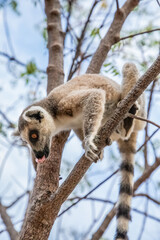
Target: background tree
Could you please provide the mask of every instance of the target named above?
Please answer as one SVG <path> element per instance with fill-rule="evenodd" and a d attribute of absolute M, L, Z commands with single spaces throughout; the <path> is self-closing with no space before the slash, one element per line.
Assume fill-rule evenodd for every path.
<path fill-rule="evenodd" d="M 46 163 L 39 166 L 33 189 L 33 180 L 35 175 L 25 144 L 18 140 L 14 140 L 10 135 L 17 122 L 18 117 L 23 108 L 33 101 L 44 97 L 46 87 L 48 92 L 53 88 L 79 74 L 87 73 L 100 73 L 110 76 L 120 82 L 123 63 L 129 60 L 136 63 L 142 75 L 159 55 L 159 27 L 158 23 L 159 11 L 159 1 L 154 0 L 150 1 L 105 1 L 96 0 L 87 2 L 75 0 L 65 1 L 52 0 L 36 1 L 1 1 L 1 17 L 3 21 L 0 26 L 2 38 L 0 43 L 1 69 L 1 100 L 0 148 L 2 155 L 0 170 L 1 192 L 0 190 L 1 200 L 0 210 L 1 216 L 1 238 L 6 239 L 16 239 L 21 228 L 20 239 L 47 239 L 51 230 L 50 239 L 100 239 L 106 229 L 104 239 L 113 239 L 115 227 L 114 217 L 115 213 L 114 205 L 117 199 L 119 178 L 117 176 L 119 162 L 119 156 L 116 145 L 106 149 L 103 161 L 93 165 L 83 156 L 74 167 L 75 159 L 79 159 L 82 152 L 79 142 L 72 132 L 67 140 L 69 133 L 63 133 L 53 139 L 52 154 Z M 158 225 L 160 221 L 157 210 L 159 203 L 159 187 L 158 168 L 160 163 L 159 154 L 158 128 L 147 124 L 145 132 L 140 135 L 137 149 L 133 209 L 133 221 L 130 227 L 129 239 L 159 239 L 159 232 Z M 159 59 L 154 66 L 141 80 L 145 80 L 145 84 L 138 85 L 139 93 L 147 87 L 146 83 L 153 82 L 146 90 L 148 118 L 158 123 L 158 114 L 156 110 L 159 105 L 159 81 L 158 77 Z M 136 91 L 132 93 L 126 102 L 118 110 L 121 116 L 136 98 Z M 23 222 L 26 206 L 32 189 L 31 197 L 26 218 Z M 47 63 L 48 55 L 46 47 L 48 45 L 49 55 L 49 64 Z M 63 202 L 62 210 L 57 218 L 57 215 Z M 59 188 L 59 172 L 62 177 Z M 61 157 L 64 146 L 63 160 L 61 165 Z M 114 124 L 118 123 L 119 118 L 115 118 Z M 56 218 L 56 222 L 51 232 L 52 225 Z M 75 204 L 79 207 L 70 210 Z M 45 70 L 47 66 L 47 76 Z"/>

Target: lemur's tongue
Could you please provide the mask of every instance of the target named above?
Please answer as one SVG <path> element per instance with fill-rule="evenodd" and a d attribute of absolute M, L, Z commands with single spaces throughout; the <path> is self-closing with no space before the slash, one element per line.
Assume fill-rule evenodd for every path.
<path fill-rule="evenodd" d="M 36 162 L 39 163 L 43 163 L 45 160 L 46 159 L 44 155 L 42 158 L 36 158 Z"/>

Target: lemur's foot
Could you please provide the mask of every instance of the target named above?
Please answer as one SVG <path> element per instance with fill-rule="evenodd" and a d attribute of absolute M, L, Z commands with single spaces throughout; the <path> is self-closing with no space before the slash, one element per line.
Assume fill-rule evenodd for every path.
<path fill-rule="evenodd" d="M 85 154 L 85 155 L 90 161 L 97 162 L 100 158 L 101 153 L 100 152 L 97 147 L 93 142 L 93 141 L 87 139 L 85 140 L 83 146 L 84 144 Z"/>
<path fill-rule="evenodd" d="M 129 113 L 134 114 L 132 115 L 137 115 L 140 108 L 140 106 L 137 100 L 133 105 L 129 111 Z"/>
<path fill-rule="evenodd" d="M 140 106 L 137 100 L 130 109 L 129 112 L 129 113 L 133 113 L 131 114 L 137 115 L 138 112 L 140 108 Z M 117 104 L 117 107 L 120 105 L 121 101 L 120 100 Z"/>

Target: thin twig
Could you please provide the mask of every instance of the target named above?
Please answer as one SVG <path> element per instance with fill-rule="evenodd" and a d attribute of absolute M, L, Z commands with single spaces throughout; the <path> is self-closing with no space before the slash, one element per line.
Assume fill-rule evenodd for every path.
<path fill-rule="evenodd" d="M 156 0 L 158 5 L 159 5 L 160 8 L 160 4 L 159 0 Z"/>
<path fill-rule="evenodd" d="M 159 128 L 160 128 L 160 125 L 159 125 L 154 122 L 144 118 L 134 115 L 130 113 L 128 113 L 127 116 L 133 118 L 143 121 L 147 122 Z"/>
<path fill-rule="evenodd" d="M 7 11 L 6 7 L 4 7 L 3 12 L 4 27 L 5 31 L 8 44 L 8 45 L 13 56 L 15 56 L 15 53 L 11 39 L 11 37 L 8 24 L 7 17 Z"/>
<path fill-rule="evenodd" d="M 138 193 L 133 195 L 135 196 L 133 197 L 145 197 L 157 204 L 160 205 L 160 201 L 157 200 L 153 198 L 147 194 L 143 193 Z"/>
<path fill-rule="evenodd" d="M 145 212 L 143 220 L 142 225 L 138 238 L 138 240 L 141 240 L 143 234 L 145 229 L 147 217 L 146 215 L 148 214 L 148 203 L 149 201 L 148 200 L 150 199 L 146 198 L 145 207 Z M 148 192 L 148 181 L 146 181 L 146 192 Z"/>
<path fill-rule="evenodd" d="M 10 217 L 7 212 L 5 207 L 0 203 L 0 211 L 1 217 L 3 221 L 4 225 L 5 223 L 6 228 L 11 240 L 16 240 L 18 237 L 18 233 L 15 229 Z"/>
<path fill-rule="evenodd" d="M 30 193 L 30 191 L 26 191 L 26 192 L 22 194 L 13 201 L 10 205 L 6 206 L 7 209 L 10 208 L 17 203 L 20 199 L 24 197 L 25 195 Z"/>
<path fill-rule="evenodd" d="M 81 200 L 86 198 L 93 192 L 107 181 L 116 174 L 119 170 L 117 168 L 117 170 L 113 172 L 110 176 L 105 179 L 90 191 L 85 195 L 77 200 L 78 201 L 74 203 L 59 214 L 58 217 L 59 217 L 64 214 L 64 213 L 70 209 L 74 206 L 78 204 Z"/>
<path fill-rule="evenodd" d="M 120 1 L 116 0 L 117 11 L 119 11 L 119 2 Z"/>
<path fill-rule="evenodd" d="M 131 208 L 131 210 L 140 214 L 144 215 L 149 218 L 158 222 L 160 222 L 160 218 L 158 218 L 154 216 L 142 211 L 135 208 Z M 89 197 L 82 199 L 84 200 L 96 201 L 100 202 L 107 203 L 111 204 L 115 206 L 116 204 L 117 203 L 109 200 L 98 198 L 91 197 L 87 198 Z M 72 199 L 77 199 L 75 198 L 79 199 L 81 197 L 76 197 Z M 135 197 L 139 194 L 135 195 L 133 196 Z"/>
<path fill-rule="evenodd" d="M 12 56 L 11 56 L 8 54 L 4 52 L 0 51 L 0 55 L 4 57 L 8 58 L 8 60 L 12 62 L 12 61 L 23 67 L 26 67 L 28 65 L 22 62 L 16 58 Z M 41 69 L 37 68 L 38 71 L 42 73 L 46 74 L 46 71 Z"/>
<path fill-rule="evenodd" d="M 125 40 L 125 39 L 132 38 L 136 36 L 149 33 L 157 31 L 160 31 L 160 28 L 155 28 L 157 29 L 154 29 L 142 32 L 134 34 L 124 37 L 120 38 L 119 42 L 120 41 Z"/>
<path fill-rule="evenodd" d="M 76 66 L 73 70 L 74 65 L 76 60 L 80 54 L 81 47 L 83 42 L 86 30 L 88 25 L 90 21 L 90 19 L 92 15 L 93 11 L 95 7 L 99 1 L 100 0 L 95 0 L 91 8 L 86 21 L 82 30 L 81 33 L 80 37 L 78 39 L 78 43 L 76 49 L 75 55 L 72 61 L 72 62 L 68 76 L 68 80 L 70 80 L 73 74 L 73 72 L 77 71 L 74 69 L 76 68 L 77 70 Z"/>
<path fill-rule="evenodd" d="M 148 137 L 142 145 L 138 148 L 136 152 L 139 152 L 150 139 L 159 131 L 159 128 L 158 128 L 149 136 L 151 137 Z"/>
<path fill-rule="evenodd" d="M 147 118 L 148 120 L 150 113 L 152 104 L 151 106 L 151 104 L 153 99 L 153 95 L 154 89 L 156 85 L 156 80 L 152 82 L 152 84 L 150 94 L 148 106 L 147 111 Z M 143 153 L 144 151 L 145 165 L 145 170 L 148 166 L 148 148 L 147 144 L 145 144 L 144 149 Z M 148 124 L 147 122 L 145 129 L 145 142 L 148 138 Z"/>
<path fill-rule="evenodd" d="M 0 113 L 2 116 L 6 121 L 9 125 L 9 128 L 15 128 L 15 124 L 12 123 L 4 113 L 0 110 Z"/>

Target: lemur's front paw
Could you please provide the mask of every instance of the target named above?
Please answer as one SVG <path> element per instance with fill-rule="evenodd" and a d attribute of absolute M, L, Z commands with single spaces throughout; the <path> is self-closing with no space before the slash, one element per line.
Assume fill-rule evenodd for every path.
<path fill-rule="evenodd" d="M 140 106 L 137 100 L 130 109 L 129 112 L 130 113 L 134 115 L 138 115 L 137 114 L 140 109 Z M 120 100 L 117 104 L 117 107 L 120 105 L 121 101 Z"/>
<path fill-rule="evenodd" d="M 100 158 L 100 152 L 97 147 L 93 142 L 94 141 L 86 140 L 84 141 L 85 155 L 90 161 L 92 161 L 97 162 Z"/>

